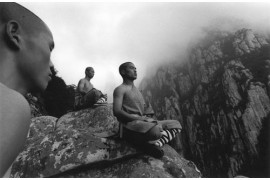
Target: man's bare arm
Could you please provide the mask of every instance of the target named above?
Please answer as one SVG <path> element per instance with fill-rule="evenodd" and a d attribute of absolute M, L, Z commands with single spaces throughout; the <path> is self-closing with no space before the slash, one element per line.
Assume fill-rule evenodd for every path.
<path fill-rule="evenodd" d="M 127 122 L 129 122 L 135 120 L 144 120 L 144 117 L 138 116 L 139 115 L 130 114 L 122 110 L 123 96 L 124 98 L 125 89 L 123 87 L 119 86 L 114 90 L 113 97 L 113 109 L 114 115 L 118 118 Z"/>
<path fill-rule="evenodd" d="M 28 131 L 31 117 L 30 112 L 30 108 L 28 103 L 21 94 L 11 90 L 9 91 L 5 89 L 0 89 L 0 119 L 1 123 L 0 132 L 0 177 L 2 177 L 11 164 L 15 159 L 18 154 L 22 149 L 24 145 Z"/>

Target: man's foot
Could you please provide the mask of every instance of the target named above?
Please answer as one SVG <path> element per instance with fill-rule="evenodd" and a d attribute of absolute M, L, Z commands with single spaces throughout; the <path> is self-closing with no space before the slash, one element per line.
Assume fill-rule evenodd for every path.
<path fill-rule="evenodd" d="M 162 148 L 157 146 L 153 144 L 145 143 L 145 145 L 144 143 L 142 147 L 141 145 L 141 150 L 145 152 L 147 154 L 152 156 L 156 158 L 160 158 L 163 157 L 164 153 L 163 149 Z"/>
<path fill-rule="evenodd" d="M 155 145 L 159 147 L 161 147 L 168 143 L 169 142 L 174 138 L 175 138 L 176 134 L 182 131 L 180 130 L 182 129 L 180 129 L 176 128 L 167 130 L 160 132 L 163 134 L 161 138 L 153 143 L 155 144 Z"/>
<path fill-rule="evenodd" d="M 103 97 L 102 97 L 95 103 L 98 104 L 102 104 L 107 103 L 107 100 Z"/>
<path fill-rule="evenodd" d="M 160 139 L 156 140 L 148 141 L 147 143 L 154 145 L 159 146 L 158 144 L 159 140 Z"/>
<path fill-rule="evenodd" d="M 107 105 L 107 100 L 103 97 L 101 97 L 94 105 L 94 107 L 99 106 Z"/>

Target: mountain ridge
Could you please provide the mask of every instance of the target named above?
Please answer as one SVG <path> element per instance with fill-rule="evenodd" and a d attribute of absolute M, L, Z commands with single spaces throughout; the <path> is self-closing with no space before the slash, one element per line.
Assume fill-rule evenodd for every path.
<path fill-rule="evenodd" d="M 269 40 L 255 33 L 250 29 L 240 29 L 234 33 L 222 32 L 212 33 L 190 50 L 190 54 L 186 60 L 179 59 L 179 63 L 176 62 L 170 63 L 159 68 L 153 77 L 145 78 L 140 84 L 144 97 L 149 100 L 152 105 L 158 119 L 176 119 L 180 121 L 183 126 L 183 131 L 181 139 L 178 143 L 178 149 L 184 148 L 183 152 L 185 157 L 192 159 L 198 166 L 202 173 L 206 177 L 233 177 L 242 172 L 243 167 L 247 164 L 254 164 L 259 155 L 257 146 L 258 142 L 257 140 L 264 121 L 269 121 L 270 105 L 269 94 L 270 86 L 270 51 Z"/>

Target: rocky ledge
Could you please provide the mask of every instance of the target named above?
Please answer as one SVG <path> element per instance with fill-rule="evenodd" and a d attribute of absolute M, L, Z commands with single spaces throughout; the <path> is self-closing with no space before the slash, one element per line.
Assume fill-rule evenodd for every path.
<path fill-rule="evenodd" d="M 192 178 L 201 177 L 201 174 L 194 163 L 185 159 L 178 154 L 173 148 L 168 145 L 164 146 L 165 155 L 161 158 L 157 159 L 145 154 L 123 140 L 118 138 L 117 134 L 118 130 L 118 123 L 112 112 L 112 104 L 91 109 L 87 109 L 69 113 L 58 119 L 50 116 L 42 116 L 33 118 L 24 150 L 19 155 L 13 164 L 10 177 L 17 178 L 57 177 L 77 177 L 84 178 L 88 177 L 103 178 L 111 177 L 128 178 L 133 178 L 182 177 Z"/>

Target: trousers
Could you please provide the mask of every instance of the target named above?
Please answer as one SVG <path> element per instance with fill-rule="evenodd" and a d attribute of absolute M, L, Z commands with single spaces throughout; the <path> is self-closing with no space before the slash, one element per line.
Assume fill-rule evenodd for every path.
<path fill-rule="evenodd" d="M 103 94 L 102 93 L 102 92 L 94 88 L 92 89 L 84 95 L 80 94 L 79 94 L 75 96 L 74 109 L 77 110 L 91 107 L 92 106 L 97 102 L 99 98 L 101 98 Z"/>
<path fill-rule="evenodd" d="M 127 141 L 133 142 L 137 144 L 144 143 L 148 141 L 151 141 L 160 139 L 162 135 L 161 132 L 164 130 L 176 128 L 182 128 L 180 122 L 176 120 L 161 120 L 163 121 L 158 121 L 158 123 L 153 127 L 151 129 L 144 133 L 133 131 L 124 127 L 121 129 L 123 129 L 123 133 L 122 134 L 124 139 L 129 140 Z"/>

